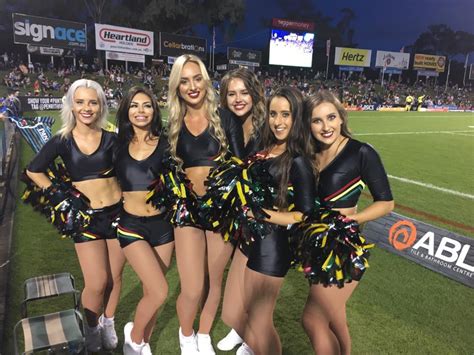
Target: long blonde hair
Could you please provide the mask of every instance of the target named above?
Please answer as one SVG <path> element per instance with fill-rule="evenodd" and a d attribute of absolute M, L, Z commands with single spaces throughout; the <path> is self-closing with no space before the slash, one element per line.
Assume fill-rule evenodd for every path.
<path fill-rule="evenodd" d="M 100 84 L 94 81 L 86 79 L 79 79 L 72 84 L 63 100 L 63 106 L 61 112 L 62 125 L 57 134 L 64 139 L 69 137 L 76 124 L 76 119 L 72 111 L 74 100 L 74 95 L 77 89 L 82 87 L 94 89 L 97 94 L 100 106 L 99 119 L 94 123 L 95 127 L 105 128 L 107 124 L 108 108 L 105 94 Z"/>
<path fill-rule="evenodd" d="M 174 63 L 171 71 L 169 80 L 168 99 L 169 116 L 168 117 L 168 137 L 170 145 L 170 155 L 178 163 L 178 169 L 182 171 L 183 160 L 177 156 L 177 143 L 187 109 L 185 101 L 179 96 L 179 87 L 181 80 L 181 76 L 184 65 L 189 62 L 196 63 L 199 67 L 205 83 L 206 95 L 204 103 L 204 109 L 207 113 L 207 118 L 209 122 L 210 129 L 210 133 L 220 144 L 220 149 L 219 156 L 223 158 L 228 149 L 228 145 L 225 133 L 222 127 L 218 111 L 218 97 L 213 87 L 208 73 L 203 62 L 197 56 L 189 54 L 185 54 L 177 58 Z"/>

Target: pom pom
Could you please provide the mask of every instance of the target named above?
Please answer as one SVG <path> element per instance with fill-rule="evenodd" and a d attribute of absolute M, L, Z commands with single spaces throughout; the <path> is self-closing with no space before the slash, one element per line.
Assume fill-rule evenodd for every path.
<path fill-rule="evenodd" d="M 148 188 L 149 191 L 146 197 L 146 202 L 149 203 L 158 210 L 163 210 L 167 219 L 172 225 L 177 226 L 195 225 L 198 224 L 197 218 L 197 211 L 199 207 L 198 199 L 192 188 L 192 183 L 187 179 L 185 174 L 177 171 L 176 163 L 168 156 L 163 162 L 163 171 L 159 174 L 155 173 L 156 178 Z"/>
<path fill-rule="evenodd" d="M 63 165 L 58 165 L 47 171 L 53 184 L 45 189 L 41 189 L 32 182 L 24 172 L 21 179 L 27 184 L 21 199 L 26 203 L 32 205 L 33 208 L 45 216 L 58 230 L 62 235 L 71 237 L 82 232 L 89 226 L 91 219 L 90 200 L 71 185 L 71 181 Z"/>
<path fill-rule="evenodd" d="M 375 244 L 368 244 L 361 234 L 357 223 L 336 211 L 322 208 L 311 212 L 301 223 L 293 226 L 291 233 L 291 248 L 294 255 L 293 264 L 301 266 L 310 283 L 315 284 L 321 283 L 326 286 L 333 284 L 343 288 L 344 283 L 360 279 L 368 266 L 368 258 L 370 254 L 368 249 L 373 248 Z"/>
<path fill-rule="evenodd" d="M 263 209 L 272 209 L 273 195 L 275 189 L 272 185 L 271 178 L 262 160 L 256 157 L 245 162 L 235 157 L 231 157 L 221 162 L 218 167 L 212 170 L 206 182 L 207 190 L 199 211 L 201 219 L 206 221 L 216 231 L 220 232 L 225 240 L 233 239 L 263 237 L 271 232 L 274 227 L 272 224 L 260 221 L 268 216 Z M 249 210 L 252 212 L 253 218 L 248 217 Z"/>

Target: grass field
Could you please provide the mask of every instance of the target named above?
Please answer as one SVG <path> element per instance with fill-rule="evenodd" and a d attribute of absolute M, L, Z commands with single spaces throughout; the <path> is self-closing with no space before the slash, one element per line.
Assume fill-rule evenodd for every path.
<path fill-rule="evenodd" d="M 353 354 L 474 354 L 474 290 L 381 249 L 375 249 L 371 261 L 371 267 L 348 304 L 348 319 L 353 339 Z M 474 220 L 474 113 L 355 112 L 350 114 L 350 124 L 356 138 L 373 144 L 381 155 L 389 175 L 396 203 L 413 208 L 411 216 L 470 237 L 474 236 L 463 228 L 419 216 L 416 211 L 426 212 L 431 215 L 472 227 Z M 54 272 L 71 271 L 81 287 L 82 283 L 80 271 L 71 240 L 60 240 L 53 228 L 27 206 L 18 203 L 15 221 L 11 262 L 10 287 L 5 354 L 12 354 L 12 331 L 14 323 L 19 319 L 19 305 L 22 295 L 22 281 L 29 277 Z M 291 270 L 282 290 L 275 316 L 277 327 L 281 336 L 285 354 L 305 355 L 313 353 L 299 322 L 307 291 L 307 285 L 302 275 Z M 179 354 L 177 334 L 178 324 L 175 309 L 175 302 L 179 289 L 177 270 L 174 264 L 168 275 L 170 290 L 168 301 L 161 311 L 151 345 L 156 354 Z M 121 330 L 126 322 L 132 319 L 135 306 L 140 298 L 140 285 L 132 270 L 127 266 L 124 275 L 122 299 L 115 317 L 120 340 L 124 337 Z M 32 313 L 44 313 L 67 305 L 63 302 L 43 302 L 32 308 Z M 211 334 L 215 342 L 228 332 L 226 326 L 218 319 Z M 30 149 L 23 143 L 21 166 L 25 165 L 33 156 Z M 364 206 L 370 201 L 364 196 L 360 205 Z M 397 210 L 402 214 L 411 215 L 402 210 Z"/>

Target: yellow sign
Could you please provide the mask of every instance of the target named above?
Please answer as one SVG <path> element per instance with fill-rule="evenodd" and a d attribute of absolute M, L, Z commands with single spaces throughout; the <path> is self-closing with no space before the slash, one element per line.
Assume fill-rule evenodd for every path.
<path fill-rule="evenodd" d="M 422 54 L 415 54 L 413 68 L 416 69 L 424 69 L 435 70 L 438 72 L 444 72 L 445 68 L 446 58 L 445 56 L 430 55 Z"/>
<path fill-rule="evenodd" d="M 337 65 L 349 66 L 366 67 L 370 67 L 371 54 L 371 50 L 352 48 L 336 47 L 335 54 L 335 60 L 334 64 Z"/>

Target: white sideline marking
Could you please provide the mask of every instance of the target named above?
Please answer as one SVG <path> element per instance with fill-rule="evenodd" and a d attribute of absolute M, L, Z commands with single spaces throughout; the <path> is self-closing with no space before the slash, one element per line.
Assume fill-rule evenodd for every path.
<path fill-rule="evenodd" d="M 474 128 L 474 126 L 468 126 L 468 128 Z"/>
<path fill-rule="evenodd" d="M 458 131 L 422 131 L 400 132 L 389 132 L 367 133 L 354 133 L 354 135 L 358 136 L 389 135 L 408 135 L 429 134 L 444 134 L 465 133 L 472 133 L 472 130 L 460 130 Z"/>
<path fill-rule="evenodd" d="M 391 175 L 388 175 L 389 178 L 407 183 L 416 185 L 435 190 L 439 191 L 453 195 L 463 197 L 474 200 L 474 195 L 469 194 L 453 190 L 440 187 L 430 184 L 404 178 Z"/>
<path fill-rule="evenodd" d="M 445 133 L 448 134 L 460 136 L 474 137 L 474 134 L 472 134 L 473 133 L 472 131 L 471 134 L 467 134 L 459 133 L 455 132 L 451 132 L 449 133 Z"/>

